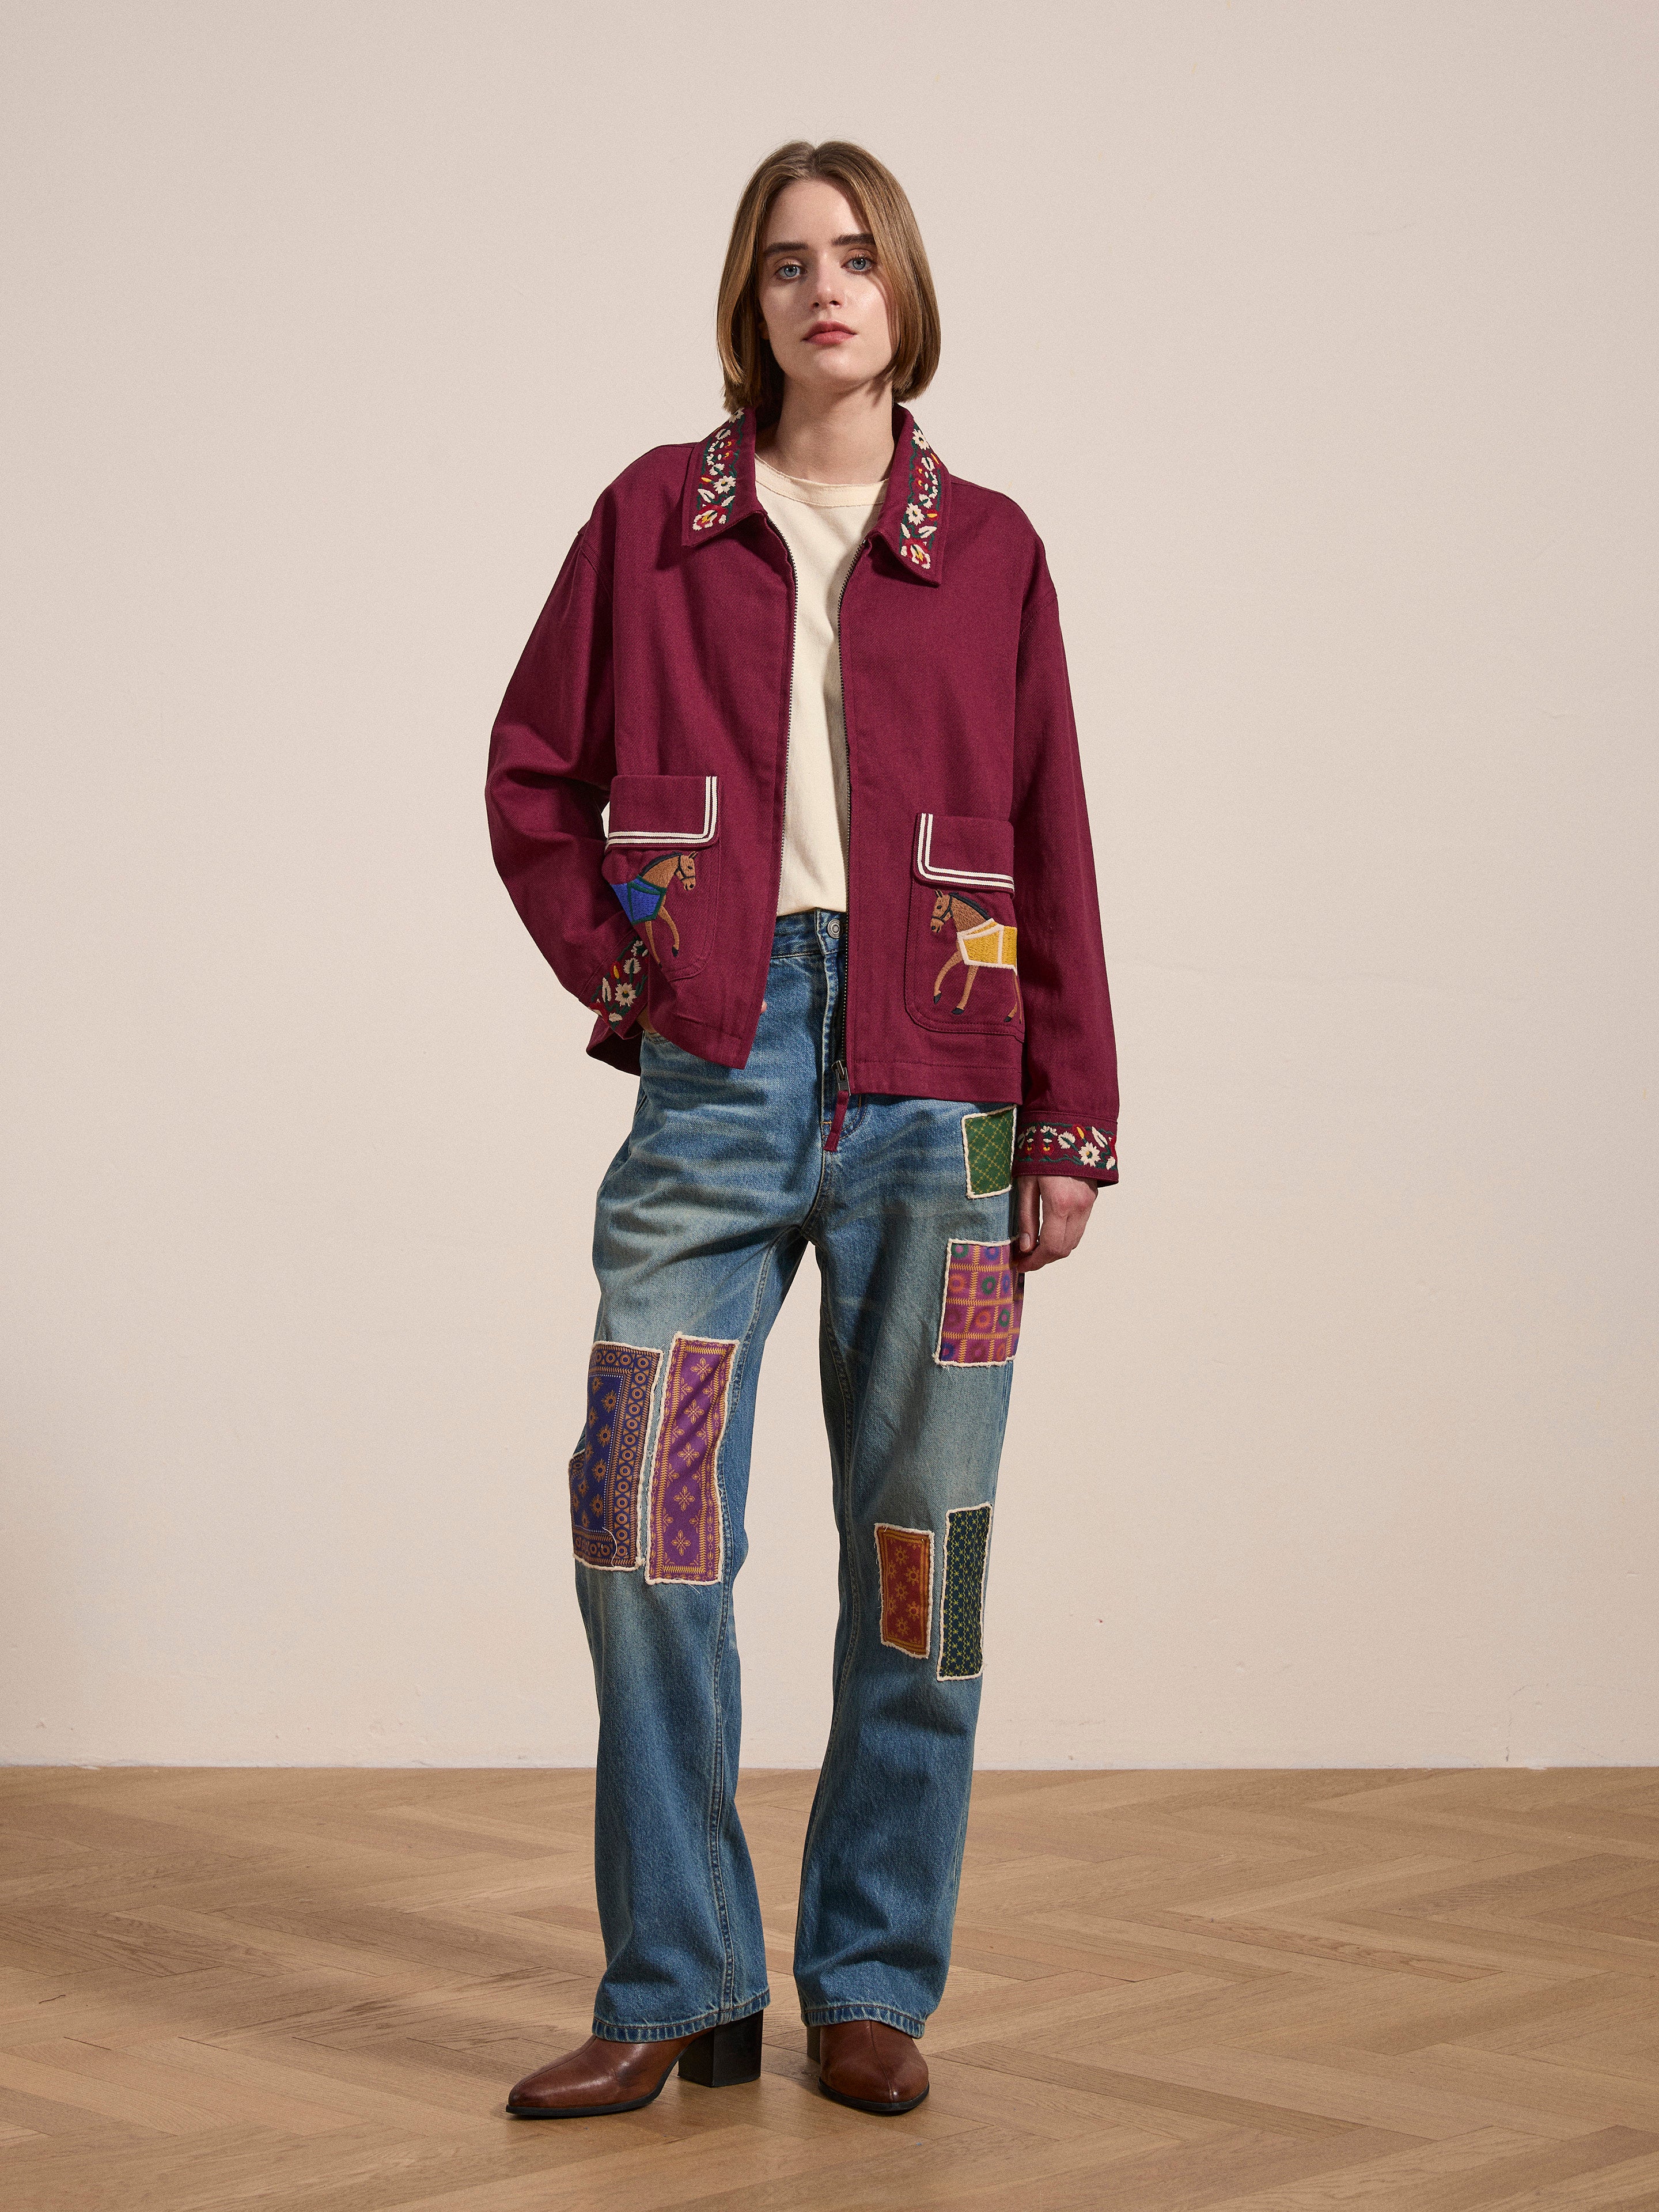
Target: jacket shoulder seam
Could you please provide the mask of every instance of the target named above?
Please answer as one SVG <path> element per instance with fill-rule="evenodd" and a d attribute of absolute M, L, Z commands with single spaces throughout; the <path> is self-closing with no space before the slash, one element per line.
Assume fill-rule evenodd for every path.
<path fill-rule="evenodd" d="M 611 580 L 604 568 L 595 558 L 588 544 L 588 526 L 585 526 L 576 538 L 576 551 L 589 568 L 607 604 L 611 601 L 612 595 Z"/>
<path fill-rule="evenodd" d="M 1021 621 L 1019 636 L 1023 643 L 1027 630 L 1037 614 L 1044 610 L 1051 604 L 1057 609 L 1058 595 L 1051 577 L 1045 571 L 1040 586 Z"/>

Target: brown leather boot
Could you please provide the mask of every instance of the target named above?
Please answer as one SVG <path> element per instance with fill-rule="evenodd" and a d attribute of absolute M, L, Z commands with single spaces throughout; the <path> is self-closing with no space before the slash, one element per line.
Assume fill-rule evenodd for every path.
<path fill-rule="evenodd" d="M 878 2114 L 900 2114 L 912 2110 L 927 2096 L 930 2086 L 927 2064 L 912 2037 L 878 2021 L 860 2020 L 807 2027 L 808 2058 L 818 2062 L 821 2093 L 854 2109 Z"/>
<path fill-rule="evenodd" d="M 657 2097 L 678 2063 L 681 2078 L 702 2087 L 722 2087 L 757 2080 L 761 2070 L 763 2014 L 757 2012 L 693 2036 L 629 2044 L 592 2036 L 578 2048 L 523 2078 L 510 2091 L 505 2111 L 511 2116 L 523 2118 L 593 2117 L 638 2110 Z"/>

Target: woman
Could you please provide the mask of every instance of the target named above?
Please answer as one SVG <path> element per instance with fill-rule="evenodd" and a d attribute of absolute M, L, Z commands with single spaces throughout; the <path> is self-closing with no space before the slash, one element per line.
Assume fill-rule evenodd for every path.
<path fill-rule="evenodd" d="M 576 1578 L 599 1695 L 595 1869 L 607 1958 L 589 2041 L 516 2085 L 507 2110 L 526 2118 L 625 2112 L 649 2101 L 672 2071 L 711 2086 L 756 2077 L 768 1989 L 756 1886 L 734 1805 L 740 1709 L 732 1624 L 760 1350 L 808 1244 L 822 1274 L 821 1374 L 842 1553 L 832 1723 L 805 1848 L 793 1973 L 823 2091 L 863 2111 L 902 2112 L 927 2093 L 918 2039 L 945 1983 L 969 1806 L 988 1540 L 1025 1276 L 1075 1249 L 1099 1183 L 1115 1181 L 1115 1062 L 1088 828 L 1054 596 L 1038 538 L 1012 501 L 951 477 L 902 405 L 929 382 L 939 352 L 937 304 L 913 211 L 896 180 L 866 151 L 792 143 L 762 163 L 738 208 L 717 324 L 730 417 L 699 445 L 650 451 L 605 492 L 572 548 L 509 687 L 493 733 L 487 795 L 495 860 L 525 922 L 563 983 L 598 1011 L 590 1053 L 641 1075 L 634 1125 L 599 1188 L 593 1254 L 602 1290 L 582 1438 L 569 1469 Z"/>

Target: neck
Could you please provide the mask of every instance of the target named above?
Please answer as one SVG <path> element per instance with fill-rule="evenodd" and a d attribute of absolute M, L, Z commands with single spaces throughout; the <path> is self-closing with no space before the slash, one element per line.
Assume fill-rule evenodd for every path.
<path fill-rule="evenodd" d="M 825 483 L 873 483 L 886 475 L 894 454 L 891 386 L 888 381 L 827 395 L 804 391 L 793 380 L 787 380 L 779 422 L 758 440 L 757 449 L 775 469 L 804 480 Z"/>

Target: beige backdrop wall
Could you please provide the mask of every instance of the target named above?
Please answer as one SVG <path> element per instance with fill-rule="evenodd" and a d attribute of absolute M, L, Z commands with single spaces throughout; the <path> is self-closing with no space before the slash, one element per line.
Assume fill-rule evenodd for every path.
<path fill-rule="evenodd" d="M 992 1561 L 982 1759 L 995 1765 L 1655 1761 L 1655 586 L 1658 10 L 1618 4 L 895 6 L 38 5 L 7 9 L 0 94 L 5 207 L 5 1423 L 0 1755 L 22 1760 L 583 1762 L 593 1737 L 562 1491 L 593 1308 L 590 1195 L 631 1114 L 632 1083 L 581 1058 L 586 1021 L 546 972 L 490 869 L 480 793 L 488 724 L 568 543 L 603 484 L 648 444 L 699 437 L 719 418 L 711 295 L 734 197 L 754 158 L 787 135 L 858 137 L 894 163 L 915 195 L 943 295 L 945 362 L 919 414 L 951 467 L 1018 497 L 1046 539 L 1066 621 L 1122 1043 L 1122 1172 L 1077 1261 L 1032 1285 Z M 834 1575 L 807 1267 L 768 1357 L 740 1610 L 751 1760 L 815 1764 L 826 1723 Z"/>

